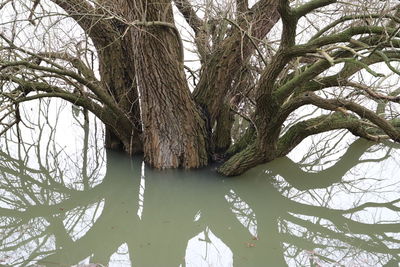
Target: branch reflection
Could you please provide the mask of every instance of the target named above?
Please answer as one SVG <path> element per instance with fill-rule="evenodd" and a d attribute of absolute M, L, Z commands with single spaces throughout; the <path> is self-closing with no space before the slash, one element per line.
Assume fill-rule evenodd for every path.
<path fill-rule="evenodd" d="M 395 162 L 396 149 L 379 147 L 375 144 L 361 140 L 354 141 L 335 162 L 317 172 L 304 171 L 308 163 L 296 163 L 287 157 L 251 170 L 244 177 L 222 179 L 209 169 L 186 172 L 178 170 L 155 171 L 144 166 L 139 159 L 103 150 L 89 135 L 89 122 L 82 124 L 84 130 L 81 149 L 77 158 L 63 152 L 48 138 L 45 144 L 29 145 L 22 143 L 2 146 L 0 167 L 0 266 L 23 266 L 36 263 L 40 266 L 66 266 L 94 263 L 106 266 L 212 266 L 265 266 L 319 266 L 329 264 L 364 266 L 379 266 L 400 261 L 399 183 L 391 178 L 387 171 L 399 169 Z M 384 171 L 377 171 L 378 166 L 391 165 Z"/>

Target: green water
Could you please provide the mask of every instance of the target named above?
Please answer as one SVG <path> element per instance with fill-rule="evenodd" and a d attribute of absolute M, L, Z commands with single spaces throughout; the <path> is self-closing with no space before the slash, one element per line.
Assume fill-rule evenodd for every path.
<path fill-rule="evenodd" d="M 217 175 L 213 167 L 194 171 L 175 170 L 155 171 L 145 166 L 140 159 L 89 147 L 87 151 L 73 154 L 42 146 L 21 150 L 2 149 L 0 171 L 0 266 L 122 266 L 341 266 L 398 266 L 400 247 L 400 192 L 400 168 L 398 150 L 361 141 L 354 141 L 347 150 L 339 150 L 322 160 L 317 153 L 313 160 L 295 162 L 287 157 L 253 169 L 240 177 L 226 178 Z"/>

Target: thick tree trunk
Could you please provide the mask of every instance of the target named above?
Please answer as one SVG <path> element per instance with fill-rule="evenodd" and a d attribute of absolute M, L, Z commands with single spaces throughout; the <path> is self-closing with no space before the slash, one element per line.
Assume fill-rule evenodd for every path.
<path fill-rule="evenodd" d="M 157 168 L 196 167 L 207 165 L 209 153 L 220 153 L 232 157 L 218 170 L 225 175 L 237 175 L 256 165 L 284 155 L 308 136 L 336 129 L 347 129 L 356 135 L 375 141 L 387 138 L 400 142 L 400 134 L 394 121 L 388 121 L 381 116 L 348 99 L 334 98 L 325 99 L 305 90 L 316 91 L 331 87 L 353 87 L 372 100 L 392 101 L 398 103 L 397 90 L 385 95 L 347 79 L 364 68 L 375 77 L 382 76 L 366 67 L 382 61 L 387 63 L 399 58 L 381 38 L 386 34 L 395 36 L 395 23 L 390 15 L 391 23 L 384 22 L 385 27 L 368 25 L 346 28 L 341 32 L 333 34 L 323 29 L 307 42 L 296 46 L 296 28 L 298 20 L 313 10 L 331 4 L 336 1 L 310 1 L 303 5 L 290 7 L 289 1 L 267 0 L 258 1 L 250 9 L 247 1 L 238 0 L 235 4 L 235 15 L 210 14 L 202 20 L 188 1 L 176 1 L 176 6 L 194 30 L 202 64 L 199 82 L 191 96 L 183 70 L 183 45 L 174 23 L 171 0 L 99 0 L 95 1 L 77 0 L 50 0 L 65 10 L 69 17 L 75 20 L 92 40 L 97 51 L 101 84 L 96 78 L 94 73 L 86 68 L 77 67 L 73 62 L 80 62 L 80 58 L 65 59 L 76 69 L 70 71 L 54 64 L 35 63 L 36 59 L 42 62 L 42 56 L 35 58 L 31 47 L 25 51 L 10 45 L 9 50 L 15 50 L 30 56 L 26 60 L 15 62 L 2 62 L 2 81 L 18 84 L 17 88 L 10 93 L 3 93 L 3 97 L 12 101 L 5 108 L 40 97 L 60 97 L 91 111 L 106 124 L 106 148 L 123 149 L 131 154 L 144 151 L 146 162 Z M 260 68 L 255 68 L 258 74 L 251 91 L 255 98 L 255 111 L 249 120 L 253 125 L 238 143 L 227 151 L 231 143 L 232 116 L 229 105 L 238 95 L 248 96 L 244 80 L 240 74 L 248 62 L 253 62 L 255 53 L 260 57 Z M 279 140 L 280 131 L 289 114 L 304 105 L 309 104 L 334 112 L 328 116 L 321 116 L 298 123 L 290 128 Z M 352 58 L 353 53 L 347 48 L 323 51 L 322 58 L 306 59 L 311 54 L 337 42 L 355 49 L 366 49 L 378 44 L 383 48 L 362 59 Z M 279 48 L 267 63 L 263 57 L 268 55 L 269 46 L 260 44 L 281 17 L 282 33 Z M 344 63 L 343 69 L 332 76 L 319 76 L 331 66 L 340 62 Z M 13 123 L 4 124 L 6 130 L 20 121 L 18 108 Z M 66 81 L 75 87 L 72 91 L 60 87 Z M 253 112 L 253 105 L 247 106 L 243 100 L 239 106 Z M 23 99 L 29 92 L 44 93 Z M 378 108 L 379 114 L 386 109 L 380 104 Z M 344 109 L 358 115 L 352 118 Z M 362 38 L 354 42 L 353 38 L 362 34 Z M 38 2 L 36 1 L 31 11 L 32 16 Z M 40 77 L 52 77 L 49 82 Z M 10 69 L 16 66 L 25 66 L 21 68 Z M 399 46 L 389 44 L 392 49 Z M 84 54 L 89 51 L 77 51 Z M 91 75 L 80 75 L 85 72 Z M 7 37 L 2 37 L 8 43 Z"/>
<path fill-rule="evenodd" d="M 99 71 L 104 90 L 109 94 L 113 101 L 125 115 L 120 118 L 109 121 L 108 118 L 113 118 L 116 114 L 102 115 L 106 127 L 106 138 L 105 143 L 106 147 L 113 149 L 123 149 L 131 154 L 142 152 L 140 112 L 137 89 L 135 84 L 134 65 L 132 54 L 132 41 L 130 36 L 126 33 L 127 27 L 123 21 L 129 21 L 132 16 L 128 6 L 127 0 L 98 0 L 95 6 L 86 1 L 74 0 L 67 1 L 61 0 L 51 0 L 56 4 L 62 8 L 67 14 L 77 22 L 91 39 L 97 51 L 99 63 Z M 120 125 L 116 122 L 122 122 L 126 125 Z M 99 19 L 102 17 L 107 17 L 110 19 Z"/>
<path fill-rule="evenodd" d="M 136 19 L 144 22 L 133 30 L 133 46 L 138 86 L 140 93 L 141 107 L 143 124 L 145 161 L 156 168 L 174 168 L 178 167 L 193 168 L 206 165 L 208 161 L 207 146 L 205 123 L 191 97 L 183 69 L 183 55 L 180 37 L 173 24 L 172 9 L 169 1 L 151 1 L 137 1 L 132 9 L 136 12 Z"/>

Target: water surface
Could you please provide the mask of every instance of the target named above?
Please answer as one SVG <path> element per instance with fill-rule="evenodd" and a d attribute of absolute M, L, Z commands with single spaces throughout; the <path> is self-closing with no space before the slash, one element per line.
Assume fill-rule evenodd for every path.
<path fill-rule="evenodd" d="M 253 169 L 237 178 L 225 178 L 216 174 L 214 166 L 196 171 L 173 170 L 156 171 L 145 166 L 140 158 L 132 158 L 118 153 L 105 151 L 100 144 L 90 140 L 90 135 L 85 135 L 77 147 L 82 146 L 73 153 L 66 148 L 62 149 L 47 138 L 45 142 L 1 145 L 0 159 L 0 266 L 88 266 L 92 263 L 101 266 L 311 266 L 398 266 L 400 247 L 400 205 L 400 171 L 398 148 L 353 139 L 347 149 L 338 147 L 312 151 L 304 157 L 296 154 Z"/>

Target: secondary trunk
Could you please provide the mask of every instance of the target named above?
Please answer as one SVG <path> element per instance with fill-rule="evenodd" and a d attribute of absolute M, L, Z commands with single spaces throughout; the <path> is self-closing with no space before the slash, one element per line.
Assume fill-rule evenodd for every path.
<path fill-rule="evenodd" d="M 279 107 L 271 101 L 269 102 L 270 106 L 262 105 L 258 105 L 256 110 L 254 119 L 256 132 L 254 133 L 252 128 L 245 134 L 239 142 L 239 146 L 243 143 L 250 143 L 247 147 L 240 152 L 234 155 L 217 170 L 222 174 L 228 176 L 232 176 L 239 175 L 251 168 L 259 164 L 271 161 L 279 156 L 280 156 L 277 146 L 280 132 L 282 127 L 282 122 L 276 117 L 279 111 Z"/>
<path fill-rule="evenodd" d="M 106 147 L 118 150 L 123 149 L 130 154 L 134 154 L 142 151 L 141 130 L 140 111 L 138 94 L 135 81 L 134 72 L 134 62 L 131 56 L 132 52 L 130 35 L 120 39 L 116 39 L 114 42 L 103 48 L 99 49 L 100 74 L 105 88 L 114 100 L 129 119 L 132 126 L 132 133 L 126 133 L 129 137 L 124 141 L 115 134 L 115 130 L 110 125 L 106 125 Z"/>
<path fill-rule="evenodd" d="M 277 8 L 277 1 L 273 0 L 264 0 L 255 4 L 251 9 L 247 10 L 247 5 L 237 19 L 237 25 L 232 25 L 233 29 L 226 32 L 228 36 L 220 43 L 216 47 L 212 53 L 202 66 L 202 74 L 199 82 L 193 94 L 197 103 L 198 103 L 205 109 L 210 121 L 211 128 L 216 127 L 213 133 L 214 146 L 217 152 L 225 152 L 231 142 L 225 137 L 231 134 L 232 123 L 232 119 L 231 115 L 226 114 L 226 106 L 228 106 L 231 99 L 227 98 L 232 92 L 232 83 L 236 80 L 240 80 L 239 74 L 242 68 L 249 60 L 251 56 L 256 51 L 256 47 L 260 40 L 264 38 L 270 31 L 280 18 Z M 242 88 L 237 88 L 235 93 L 244 93 Z M 220 115 L 225 113 L 225 117 Z"/>
<path fill-rule="evenodd" d="M 141 124 L 139 100 L 134 69 L 134 61 L 132 49 L 132 38 L 130 34 L 127 34 L 130 30 L 124 21 L 128 21 L 132 19 L 132 15 L 127 4 L 127 0 L 100 0 L 99 3 L 107 12 L 102 15 L 109 16 L 109 11 L 115 18 L 108 20 L 102 20 L 100 25 L 92 20 L 90 25 L 80 24 L 89 29 L 88 33 L 92 39 L 97 51 L 99 64 L 99 72 L 102 84 L 104 88 L 126 118 L 120 118 L 109 123 L 105 122 L 106 133 L 105 144 L 106 148 L 117 150 L 124 150 L 130 154 L 138 153 L 143 151 L 141 136 L 142 129 Z M 77 22 L 84 21 L 83 18 L 78 17 Z M 130 125 L 121 125 L 122 121 Z"/>

